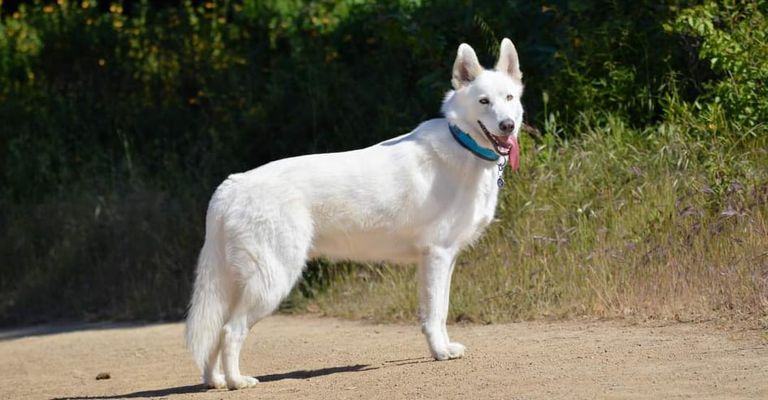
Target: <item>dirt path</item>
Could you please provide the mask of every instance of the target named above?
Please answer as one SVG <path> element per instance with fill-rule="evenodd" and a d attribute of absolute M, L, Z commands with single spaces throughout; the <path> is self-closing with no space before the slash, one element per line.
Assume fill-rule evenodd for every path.
<path fill-rule="evenodd" d="M 71 399 L 110 398 L 227 399 L 263 398 L 268 399 L 423 398 L 502 399 L 603 398 L 677 398 L 768 399 L 768 346 L 751 339 L 730 339 L 727 334 L 699 325 L 674 325 L 663 327 L 637 327 L 615 322 L 522 323 L 484 326 L 475 325 L 451 327 L 452 337 L 469 347 L 465 359 L 435 363 L 427 357 L 425 343 L 416 325 L 376 325 L 319 318 L 275 316 L 256 325 L 244 349 L 243 370 L 260 378 L 258 387 L 241 391 L 200 391 L 197 371 L 182 344 L 183 325 L 166 324 L 138 327 L 90 326 L 86 329 L 65 327 L 58 333 L 31 331 L 0 332 L 0 398 Z M 95 380 L 102 371 L 110 374 L 111 379 Z"/>

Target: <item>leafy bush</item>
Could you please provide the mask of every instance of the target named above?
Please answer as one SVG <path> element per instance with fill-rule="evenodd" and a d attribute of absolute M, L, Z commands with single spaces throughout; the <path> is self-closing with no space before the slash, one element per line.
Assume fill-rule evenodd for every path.
<path fill-rule="evenodd" d="M 663 30 L 663 23 L 669 19 L 679 7 L 679 1 L 642 1 L 586 2 L 567 2 L 562 7 L 553 6 L 560 18 L 565 19 L 566 35 L 560 39 L 559 49 L 555 56 L 560 63 L 560 67 L 546 84 L 546 104 L 569 132 L 560 132 L 568 136 L 574 136 L 579 134 L 572 130 L 579 122 L 583 113 L 609 115 L 618 115 L 635 126 L 642 127 L 659 120 L 664 113 L 660 101 L 670 89 L 670 83 L 674 81 L 674 72 L 680 69 L 684 61 L 684 53 L 680 51 L 680 46 Z"/>
<path fill-rule="evenodd" d="M 698 56 L 715 74 L 714 78 L 702 83 L 705 91 L 693 106 L 694 112 L 699 112 L 704 120 L 717 118 L 719 113 L 724 114 L 728 121 L 743 128 L 742 134 L 755 134 L 753 127 L 765 124 L 768 119 L 768 54 L 768 1 L 731 2 L 727 1 L 707 1 L 705 4 L 683 10 L 672 22 L 665 25 L 668 31 L 682 34 L 696 51 Z"/>

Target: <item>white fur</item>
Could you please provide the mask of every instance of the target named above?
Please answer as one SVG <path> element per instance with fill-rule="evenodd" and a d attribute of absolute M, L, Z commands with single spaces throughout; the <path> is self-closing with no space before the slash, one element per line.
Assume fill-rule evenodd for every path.
<path fill-rule="evenodd" d="M 508 39 L 503 39 L 497 70 L 483 70 L 472 48 L 463 43 L 459 48 L 452 79 L 455 90 L 447 94 L 442 109 L 446 118 L 426 121 L 408 134 L 363 149 L 339 153 L 315 154 L 275 161 L 248 172 L 231 175 L 217 189 L 210 202 L 207 214 L 205 242 L 201 251 L 186 328 L 187 343 L 203 373 L 204 383 L 210 387 L 236 389 L 255 385 L 257 380 L 239 373 L 239 352 L 252 325 L 274 311 L 299 279 L 306 261 L 316 256 L 363 261 L 385 261 L 419 264 L 419 311 L 421 323 L 432 356 L 439 361 L 463 356 L 464 346 L 449 340 L 446 328 L 450 282 L 456 256 L 462 248 L 476 240 L 493 218 L 497 201 L 497 164 L 475 157 L 452 138 L 448 127 L 451 122 L 472 136 L 481 146 L 492 147 L 476 122 L 480 121 L 496 135 L 500 121 L 512 119 L 515 123 L 514 136 L 522 123 L 523 110 L 520 100 L 523 88 L 515 48 Z M 479 104 L 479 98 L 489 98 L 489 104 Z"/>

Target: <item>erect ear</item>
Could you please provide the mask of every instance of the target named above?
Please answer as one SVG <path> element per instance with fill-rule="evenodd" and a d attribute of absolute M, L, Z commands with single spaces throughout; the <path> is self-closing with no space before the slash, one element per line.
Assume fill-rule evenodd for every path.
<path fill-rule="evenodd" d="M 501 43 L 500 48 L 500 52 L 498 61 L 495 67 L 495 70 L 501 72 L 505 72 L 515 79 L 522 80 L 522 73 L 520 69 L 518 55 L 513 43 L 508 38 L 504 38 Z"/>
<path fill-rule="evenodd" d="M 457 56 L 453 68 L 451 81 L 453 88 L 457 90 L 474 80 L 483 70 L 479 62 L 475 52 L 469 45 L 463 43 L 458 47 Z"/>

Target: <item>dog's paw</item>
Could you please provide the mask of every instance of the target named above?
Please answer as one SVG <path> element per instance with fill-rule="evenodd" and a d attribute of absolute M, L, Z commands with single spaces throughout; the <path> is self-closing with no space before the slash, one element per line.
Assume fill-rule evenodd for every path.
<path fill-rule="evenodd" d="M 453 342 L 448 344 L 448 352 L 451 359 L 459 358 L 463 357 L 466 347 L 460 343 L 456 342 Z"/>
<path fill-rule="evenodd" d="M 227 379 L 227 388 L 231 390 L 235 390 L 253 387 L 259 382 L 256 378 L 248 376 L 241 376 L 234 379 Z"/>
<path fill-rule="evenodd" d="M 227 384 L 225 378 L 223 374 L 215 374 L 208 379 L 203 380 L 204 386 L 208 389 L 223 389 L 227 388 Z"/>
<path fill-rule="evenodd" d="M 448 344 L 445 348 L 433 350 L 432 353 L 433 356 L 436 360 L 441 361 L 460 358 L 464 355 L 465 350 L 465 346 L 457 342 L 453 342 Z"/>

